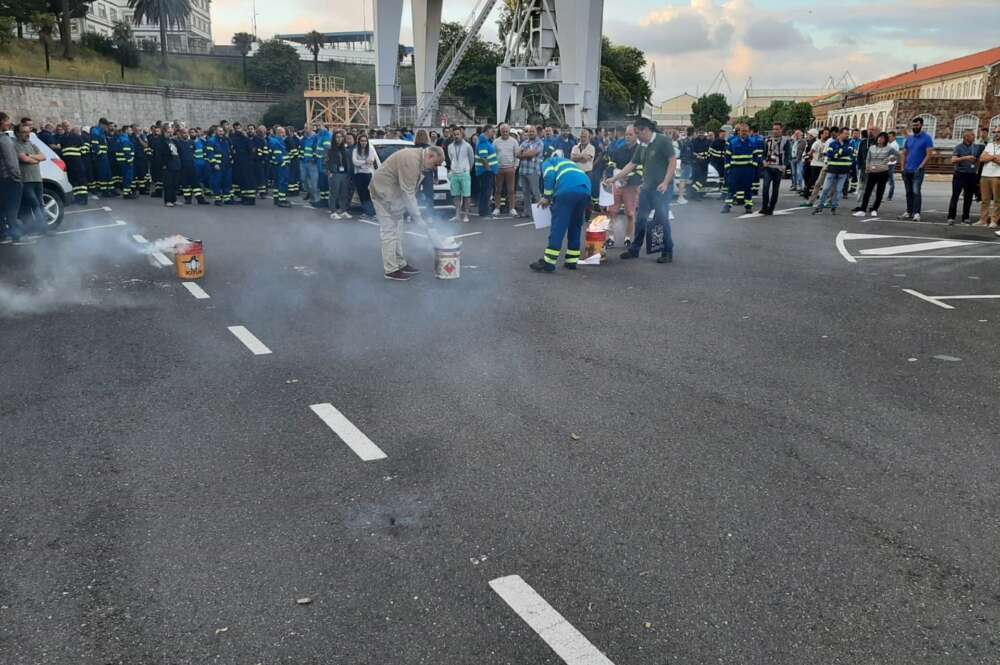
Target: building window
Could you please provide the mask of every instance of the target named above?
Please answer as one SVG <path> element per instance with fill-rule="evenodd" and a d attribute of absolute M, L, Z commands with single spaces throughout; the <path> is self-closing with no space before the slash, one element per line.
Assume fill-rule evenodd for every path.
<path fill-rule="evenodd" d="M 109 16 L 110 20 L 114 22 L 118 20 L 118 13 L 116 9 L 112 8 L 110 9 L 109 10 Z"/>
<path fill-rule="evenodd" d="M 975 131 L 978 137 L 979 120 L 977 116 L 970 114 L 965 114 L 955 118 L 953 125 L 953 133 L 952 138 L 955 140 L 961 140 L 963 136 L 964 131 L 971 130 Z"/>
<path fill-rule="evenodd" d="M 928 114 L 924 114 L 919 116 L 923 121 L 923 129 L 931 139 L 935 139 L 936 137 L 937 118 L 935 116 Z"/>
<path fill-rule="evenodd" d="M 878 115 L 876 124 L 878 129 L 883 132 L 886 128 L 884 124 L 885 118 L 884 112 L 880 112 Z"/>
<path fill-rule="evenodd" d="M 991 119 L 989 127 L 989 132 L 991 139 L 994 135 L 997 129 L 1000 128 L 1000 113 Z"/>
<path fill-rule="evenodd" d="M 106 8 L 103 4 L 99 4 L 98 7 L 98 16 L 101 18 L 106 19 L 107 17 L 107 12 Z"/>

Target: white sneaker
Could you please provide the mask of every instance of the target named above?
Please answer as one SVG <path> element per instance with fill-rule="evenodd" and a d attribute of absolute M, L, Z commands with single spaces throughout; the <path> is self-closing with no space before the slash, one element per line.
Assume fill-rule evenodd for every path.
<path fill-rule="evenodd" d="M 457 215 L 453 216 L 446 221 L 450 222 L 459 222 L 460 220 L 459 216 L 456 214 Z"/>
<path fill-rule="evenodd" d="M 680 205 L 684 205 L 688 204 L 688 199 L 686 199 L 686 198 L 682 196 L 677 199 L 677 204 Z"/>
<path fill-rule="evenodd" d="M 492 212 L 491 216 L 494 217 L 498 217 L 500 216 L 500 212 L 499 209 L 494 209 Z"/>
<path fill-rule="evenodd" d="M 876 209 L 877 210 L 872 210 L 870 213 L 871 217 L 878 217 L 878 210 Z"/>
<path fill-rule="evenodd" d="M 977 227 L 986 227 L 987 223 L 981 220 L 972 224 L 972 226 Z"/>
<path fill-rule="evenodd" d="M 907 220 L 911 219 L 911 215 L 909 213 L 903 212 L 905 213 L 900 214 L 898 218 L 901 220 Z"/>
<path fill-rule="evenodd" d="M 853 216 L 858 217 L 865 217 L 865 212 L 863 211 L 858 211 L 853 213 Z"/>
<path fill-rule="evenodd" d="M 341 219 L 353 219 L 353 217 L 349 212 L 345 212 L 341 214 Z"/>
<path fill-rule="evenodd" d="M 330 212 L 329 218 L 334 220 L 338 220 L 342 219 L 340 214 L 336 212 L 332 212 L 331 214 Z"/>
<path fill-rule="evenodd" d="M 462 222 L 465 223 L 470 223 L 470 219 L 468 215 L 466 215 L 462 218 Z"/>
<path fill-rule="evenodd" d="M 1000 225 L 996 224 L 998 223 L 992 222 L 989 224 L 989 228 L 998 228 Z"/>
<path fill-rule="evenodd" d="M 913 215 L 913 221 L 915 221 L 919 222 L 920 220 L 920 215 L 921 214 L 917 213 Z"/>
<path fill-rule="evenodd" d="M 675 219 L 674 213 L 671 210 L 669 213 L 669 220 L 672 221 Z"/>

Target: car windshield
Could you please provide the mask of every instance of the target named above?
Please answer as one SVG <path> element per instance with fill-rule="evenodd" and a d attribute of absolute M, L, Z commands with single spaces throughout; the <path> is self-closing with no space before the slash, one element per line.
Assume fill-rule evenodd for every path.
<path fill-rule="evenodd" d="M 380 163 L 384 163 L 391 155 L 400 150 L 411 146 L 400 144 L 389 144 L 385 145 L 381 145 L 374 147 L 379 158 Z"/>

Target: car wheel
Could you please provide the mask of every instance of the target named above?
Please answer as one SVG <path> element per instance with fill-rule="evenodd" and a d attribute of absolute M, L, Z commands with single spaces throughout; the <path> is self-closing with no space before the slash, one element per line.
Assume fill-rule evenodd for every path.
<path fill-rule="evenodd" d="M 64 216 L 64 206 L 62 197 L 51 189 L 45 188 L 43 192 L 43 205 L 49 230 L 57 229 L 62 223 Z"/>

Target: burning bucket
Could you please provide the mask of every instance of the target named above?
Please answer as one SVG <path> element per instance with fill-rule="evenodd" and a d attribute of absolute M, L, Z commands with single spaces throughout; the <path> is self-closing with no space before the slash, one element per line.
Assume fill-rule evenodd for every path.
<path fill-rule="evenodd" d="M 460 246 L 455 247 L 441 248 L 435 247 L 435 276 L 439 279 L 458 279 L 460 276 Z"/>
<path fill-rule="evenodd" d="M 182 279 L 198 279 L 204 276 L 205 268 L 205 264 L 203 242 L 199 240 L 189 240 L 185 243 L 178 244 L 174 247 L 175 263 L 178 277 Z"/>

